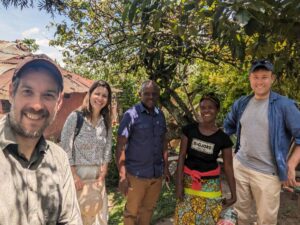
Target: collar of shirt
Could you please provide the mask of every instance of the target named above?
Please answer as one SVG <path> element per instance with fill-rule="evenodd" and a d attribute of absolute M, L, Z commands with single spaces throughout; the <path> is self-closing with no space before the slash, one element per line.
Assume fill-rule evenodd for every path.
<path fill-rule="evenodd" d="M 147 108 L 141 103 L 138 104 L 139 109 L 141 112 L 145 112 L 149 114 L 149 112 Z M 159 113 L 159 110 L 156 106 L 154 109 L 155 116 L 156 115 L 160 114 Z"/>
<path fill-rule="evenodd" d="M 18 161 L 23 160 L 21 161 L 26 161 L 30 164 L 38 160 L 41 156 L 45 154 L 49 147 L 44 137 L 42 136 L 39 140 L 32 155 L 30 160 L 28 161 L 23 155 L 23 154 L 18 151 L 18 145 L 17 143 L 15 134 L 11 128 L 11 127 L 9 123 L 9 119 L 8 115 L 5 115 L 0 121 L 0 150 L 4 150 L 7 149 L 10 153 L 16 157 Z"/>
<path fill-rule="evenodd" d="M 275 101 L 279 98 L 279 96 L 276 92 L 270 91 L 269 100 L 270 104 L 271 103 Z M 247 96 L 245 96 L 245 101 L 243 101 L 245 104 L 246 106 L 250 100 L 250 99 L 254 97 L 254 94 L 253 93 Z"/>
<path fill-rule="evenodd" d="M 98 127 L 102 124 L 100 123 L 104 123 L 104 119 L 103 115 L 100 115 L 96 125 L 95 127 Z M 92 127 L 94 127 L 90 120 L 85 116 L 84 117 L 83 116 L 84 120 L 86 123 L 87 124 Z"/>

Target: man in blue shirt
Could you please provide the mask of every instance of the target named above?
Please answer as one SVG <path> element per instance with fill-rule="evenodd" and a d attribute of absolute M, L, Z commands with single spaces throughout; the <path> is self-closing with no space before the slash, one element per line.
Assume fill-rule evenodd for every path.
<path fill-rule="evenodd" d="M 169 177 L 169 173 L 167 161 L 167 152 L 165 136 L 166 130 L 166 122 L 163 112 L 156 106 L 159 96 L 160 91 L 158 85 L 154 82 L 150 80 L 144 82 L 139 93 L 141 102 L 137 104 L 125 112 L 119 127 L 116 151 L 116 159 L 119 171 L 120 180 L 119 181 L 119 189 L 127 198 L 124 213 L 124 225 L 149 225 L 151 220 L 152 215 L 162 187 L 162 178 L 164 174 L 168 182 Z"/>
<path fill-rule="evenodd" d="M 237 192 L 237 201 L 235 205 L 239 218 L 238 225 L 245 225 L 249 223 L 252 201 L 254 200 L 257 209 L 258 225 L 277 225 L 277 216 L 280 203 L 280 196 L 281 184 L 289 186 L 296 186 L 300 185 L 295 179 L 295 169 L 300 160 L 300 112 L 297 107 L 295 102 L 272 91 L 271 88 L 275 78 L 273 71 L 274 67 L 269 61 L 264 60 L 253 61 L 249 74 L 249 79 L 251 87 L 254 93 L 248 96 L 243 96 L 234 103 L 231 111 L 227 116 L 224 123 L 225 132 L 230 135 L 237 134 L 236 154 L 234 160 L 234 168 Z M 296 148 L 291 156 L 287 161 L 289 148 L 292 137 L 296 138 L 295 139 Z"/>

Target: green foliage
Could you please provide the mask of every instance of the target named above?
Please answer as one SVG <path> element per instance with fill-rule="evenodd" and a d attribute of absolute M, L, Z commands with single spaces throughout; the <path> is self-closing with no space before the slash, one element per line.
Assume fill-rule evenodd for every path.
<path fill-rule="evenodd" d="M 60 12 L 65 6 L 64 1 L 62 0 L 45 0 L 41 1 L 25 0 L 1 0 L 2 3 L 5 8 L 9 7 L 10 5 L 16 7 L 20 7 L 21 9 L 31 7 L 38 6 L 39 10 L 45 10 L 53 15 L 54 15 L 55 12 Z"/>
<path fill-rule="evenodd" d="M 37 44 L 35 39 L 29 39 L 25 38 L 22 40 L 21 41 L 28 49 L 31 53 L 36 52 L 38 49 L 39 51 L 39 45 Z"/>
<path fill-rule="evenodd" d="M 156 207 L 152 218 L 151 224 L 154 224 L 163 218 L 169 217 L 170 216 L 174 213 L 176 205 L 175 188 L 175 184 L 172 182 L 170 182 L 170 189 L 167 188 L 166 185 L 163 185 L 161 193 Z"/>
<path fill-rule="evenodd" d="M 118 186 L 119 176 L 118 170 L 116 165 L 115 156 L 116 143 L 117 135 L 118 125 L 113 125 L 112 132 L 113 130 L 112 149 L 112 159 L 110 163 L 109 163 L 107 176 L 106 179 L 106 185 L 108 188 L 108 189 L 117 187 Z"/>
<path fill-rule="evenodd" d="M 224 117 L 235 100 L 242 95 L 249 94 L 251 90 L 249 85 L 247 73 L 244 73 L 233 67 L 227 64 L 221 64 L 217 66 L 213 64 L 201 61 L 197 61 L 197 63 L 191 68 L 191 72 L 194 76 L 189 76 L 188 83 L 188 87 L 190 97 L 195 108 L 198 113 L 198 109 L 200 98 L 205 94 L 211 92 L 215 93 L 220 100 L 221 104 L 221 110 L 219 114 L 218 123 L 221 127 Z"/>
<path fill-rule="evenodd" d="M 174 212 L 176 204 L 176 199 L 174 194 L 175 192 L 175 186 L 173 182 L 171 182 L 170 185 L 170 189 L 166 188 L 166 185 L 163 185 L 161 193 L 154 212 L 153 215 L 152 219 L 151 224 L 154 224 L 160 220 L 167 217 L 172 215 Z M 112 225 L 123 224 L 123 213 L 126 200 L 125 199 L 115 188 L 109 187 L 107 189 L 108 191 L 108 195 L 109 201 L 112 205 L 110 209 L 109 210 L 109 222 L 108 224 Z"/>
<path fill-rule="evenodd" d="M 300 5 L 298 0 L 289 0 L 279 1 L 269 0 L 265 1 L 259 0 L 245 0 L 241 1 L 223 1 L 217 4 L 216 12 L 214 16 L 213 25 L 214 23 L 213 35 L 216 40 L 221 43 L 230 47 L 233 57 L 247 62 L 253 58 L 266 58 L 270 59 L 274 62 L 276 73 L 280 76 L 295 77 L 299 75 L 300 65 L 297 63 L 300 59 L 300 53 L 299 49 L 300 45 Z"/>
<path fill-rule="evenodd" d="M 219 48 L 210 39 L 211 28 L 209 15 L 211 15 L 214 7 L 208 6 L 204 0 L 196 4 L 192 1 L 128 1 L 122 2 L 113 0 L 94 3 L 87 4 L 83 1 L 68 1 L 69 6 L 64 14 L 69 17 L 71 23 L 56 24 L 57 28 L 57 38 L 52 44 L 62 45 L 68 50 L 64 53 L 75 62 L 86 61 L 92 68 L 100 62 L 104 65 L 116 65 L 119 70 L 118 75 L 124 74 L 132 74 L 136 76 L 141 72 L 147 74 L 148 78 L 157 81 L 162 91 L 161 103 L 179 125 L 192 121 L 194 117 L 186 103 L 178 95 L 175 90 L 181 86 L 181 80 L 186 78 L 182 68 L 199 58 L 216 64 L 222 58 L 231 63 L 228 50 Z"/>
<path fill-rule="evenodd" d="M 51 44 L 63 46 L 66 50 L 64 54 L 70 65 L 75 64 L 89 71 L 93 78 L 104 77 L 119 88 L 124 88 L 124 94 L 121 98 L 127 108 L 137 100 L 137 89 L 142 79 L 148 78 L 156 81 L 161 88 L 161 104 L 166 110 L 169 117 L 180 126 L 195 120 L 198 111 L 195 106 L 198 96 L 209 91 L 213 91 L 220 95 L 223 104 L 220 120 L 224 117 L 225 112 L 236 97 L 249 92 L 247 73 L 251 60 L 258 58 L 268 58 L 274 61 L 278 78 L 277 89 L 290 96 L 299 98 L 298 94 L 293 89 L 300 85 L 298 77 L 300 69 L 300 45 L 300 22 L 299 4 L 297 0 L 276 1 L 272 0 L 236 1 L 227 1 L 211 0 L 205 1 L 183 0 L 174 1 L 166 0 L 148 0 L 120 1 L 116 0 L 100 1 L 83 1 L 67 0 L 63 14 L 70 19 L 59 24 L 53 24 L 57 27 L 56 38 Z M 178 136 L 178 132 L 171 132 L 170 138 Z"/>
<path fill-rule="evenodd" d="M 107 187 L 108 197 L 111 206 L 109 209 L 109 219 L 108 224 L 111 225 L 123 224 L 123 213 L 126 200 L 125 199 L 120 192 L 118 192 L 116 188 L 111 187 Z"/>

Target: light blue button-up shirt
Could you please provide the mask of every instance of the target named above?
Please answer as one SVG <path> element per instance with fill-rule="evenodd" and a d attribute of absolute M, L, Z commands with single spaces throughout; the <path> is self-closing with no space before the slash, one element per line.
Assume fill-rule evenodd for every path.
<path fill-rule="evenodd" d="M 289 99 L 274 92 L 270 92 L 268 112 L 269 126 L 270 143 L 271 149 L 275 159 L 279 177 L 281 181 L 287 180 L 287 157 L 292 137 L 295 137 L 295 142 L 298 146 L 300 143 L 300 112 L 294 100 Z M 228 114 L 224 122 L 224 128 L 225 132 L 229 135 L 236 134 L 237 138 L 236 151 L 238 151 L 240 144 L 240 139 L 241 127 L 240 120 L 245 109 L 250 99 L 254 96 L 253 94 L 248 96 L 244 96 L 238 99 L 233 105 L 231 110 Z"/>

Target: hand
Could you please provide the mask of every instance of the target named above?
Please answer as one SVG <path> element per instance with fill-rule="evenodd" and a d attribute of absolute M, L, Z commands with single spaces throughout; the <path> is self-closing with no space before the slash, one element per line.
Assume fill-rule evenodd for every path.
<path fill-rule="evenodd" d="M 288 175 L 288 180 L 283 183 L 283 187 L 291 187 L 300 186 L 300 182 L 297 182 L 296 179 L 296 171 L 294 167 L 292 168 L 288 166 L 288 172 L 287 177 Z"/>
<path fill-rule="evenodd" d="M 183 201 L 184 194 L 184 190 L 182 182 L 178 182 L 176 186 L 176 197 L 179 201 Z"/>
<path fill-rule="evenodd" d="M 98 187 L 102 186 L 105 180 L 105 176 L 99 176 L 99 177 L 96 181 L 95 183 L 97 187 Z"/>
<path fill-rule="evenodd" d="M 288 182 L 281 182 L 282 186 L 282 190 L 288 192 L 294 192 L 293 188 L 292 188 L 288 186 L 287 185 L 286 183 Z"/>
<path fill-rule="evenodd" d="M 233 197 L 229 199 L 224 198 L 222 202 L 223 208 L 226 208 L 232 205 L 236 202 L 236 197 Z"/>
<path fill-rule="evenodd" d="M 84 184 L 80 177 L 79 176 L 75 176 L 77 177 L 74 179 L 75 186 L 77 191 L 82 190 L 84 185 Z"/>
<path fill-rule="evenodd" d="M 120 178 L 119 183 L 119 191 L 125 196 L 127 196 L 129 187 L 129 183 L 127 179 L 128 178 Z"/>

